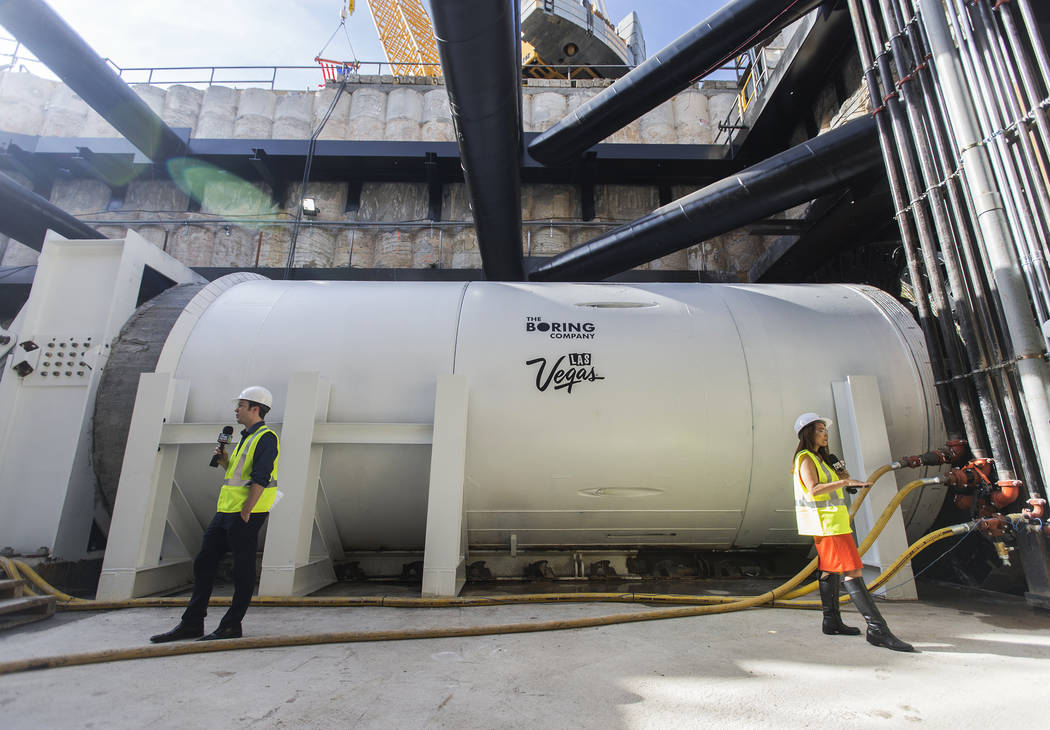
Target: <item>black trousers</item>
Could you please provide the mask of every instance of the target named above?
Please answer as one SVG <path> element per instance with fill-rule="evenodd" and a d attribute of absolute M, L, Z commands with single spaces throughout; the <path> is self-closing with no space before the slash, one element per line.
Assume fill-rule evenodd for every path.
<path fill-rule="evenodd" d="M 220 622 L 219 627 L 239 626 L 246 612 L 252 596 L 255 582 L 255 570 L 259 531 L 265 522 L 268 513 L 254 513 L 250 515 L 249 522 L 245 523 L 239 513 L 217 513 L 204 532 L 201 549 L 194 562 L 194 587 L 191 599 L 182 617 L 183 622 L 196 625 L 203 624 L 212 591 L 218 564 L 228 551 L 233 555 L 234 592 L 231 605 Z"/>

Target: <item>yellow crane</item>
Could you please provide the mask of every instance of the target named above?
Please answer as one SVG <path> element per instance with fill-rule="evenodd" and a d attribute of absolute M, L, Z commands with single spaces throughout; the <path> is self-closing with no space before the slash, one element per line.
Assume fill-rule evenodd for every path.
<path fill-rule="evenodd" d="M 368 0 L 371 13 L 382 46 L 395 76 L 441 76 L 441 67 L 432 22 L 421 0 Z M 351 15 L 355 8 L 355 0 L 349 0 L 347 9 Z"/>

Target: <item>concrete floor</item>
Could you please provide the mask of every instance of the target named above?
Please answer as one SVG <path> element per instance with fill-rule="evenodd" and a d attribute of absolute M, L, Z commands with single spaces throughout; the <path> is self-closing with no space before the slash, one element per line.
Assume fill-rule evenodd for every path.
<path fill-rule="evenodd" d="M 1050 615 L 1029 609 L 1021 599 L 991 594 L 924 588 L 922 602 L 880 604 L 895 633 L 919 647 L 921 654 L 902 654 L 872 647 L 860 637 L 824 637 L 819 630 L 819 614 L 809 611 L 760 609 L 745 612 L 548 633 L 239 651 L 74 667 L 0 676 L 0 728 L 179 728 L 196 727 L 327 728 L 545 728 L 804 727 L 826 722 L 852 728 L 887 728 L 922 722 L 930 727 L 985 728 L 994 717 L 1023 713 L 1040 694 L 1050 673 Z M 276 634 L 470 625 L 560 619 L 638 611 L 638 606 L 619 604 L 560 604 L 452 609 L 319 609 L 253 608 L 245 621 L 246 637 Z M 180 609 L 136 609 L 103 613 L 67 613 L 0 634 L 0 661 L 146 644 L 150 635 L 175 625 Z M 860 626 L 859 617 L 850 607 L 846 620 Z M 209 615 L 209 629 L 217 622 L 222 609 Z"/>

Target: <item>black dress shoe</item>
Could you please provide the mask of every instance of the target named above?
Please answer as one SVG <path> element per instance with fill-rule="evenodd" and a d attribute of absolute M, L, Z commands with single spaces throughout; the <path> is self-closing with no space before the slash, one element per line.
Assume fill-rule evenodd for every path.
<path fill-rule="evenodd" d="M 163 643 L 180 640 L 189 639 L 195 639 L 203 636 L 203 625 L 192 625 L 181 622 L 175 628 L 167 632 L 155 635 L 150 637 L 151 643 Z"/>
<path fill-rule="evenodd" d="M 197 640 L 205 641 L 242 638 L 242 631 L 240 626 L 224 627 L 221 626 L 211 633 Z"/>

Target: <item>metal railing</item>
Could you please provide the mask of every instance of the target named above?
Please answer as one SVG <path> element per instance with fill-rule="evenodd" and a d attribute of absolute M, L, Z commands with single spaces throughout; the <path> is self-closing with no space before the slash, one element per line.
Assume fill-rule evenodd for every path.
<path fill-rule="evenodd" d="M 765 87 L 770 77 L 770 70 L 765 59 L 765 47 L 750 49 L 734 59 L 737 86 L 739 90 L 737 101 L 718 124 L 718 131 L 713 139 L 714 144 L 724 144 L 730 146 L 731 156 L 733 153 L 733 143 L 737 132 L 748 128 L 743 123 L 743 116 L 751 103 Z"/>
<path fill-rule="evenodd" d="M 34 72 L 36 66 L 46 68 L 43 63 L 27 53 L 18 41 L 14 39 L 0 36 L 0 71 Z"/>
<path fill-rule="evenodd" d="M 123 67 L 106 57 L 104 61 L 127 83 L 157 86 L 186 85 L 206 88 L 215 85 L 263 88 L 274 90 L 288 90 L 324 86 L 323 72 L 320 65 L 247 65 L 149 66 Z M 527 78 L 557 78 L 579 80 L 619 77 L 632 70 L 634 66 L 615 64 L 532 64 L 523 68 Z M 0 37 L 0 70 L 12 70 L 36 73 L 47 73 L 45 65 L 30 54 L 15 39 Z M 395 76 L 395 65 L 387 61 L 354 61 L 339 62 L 348 67 L 356 65 L 357 69 L 352 75 Z M 705 78 L 729 80 L 740 77 L 741 69 L 739 59 L 734 59 Z M 437 64 L 418 64 L 428 66 Z"/>

